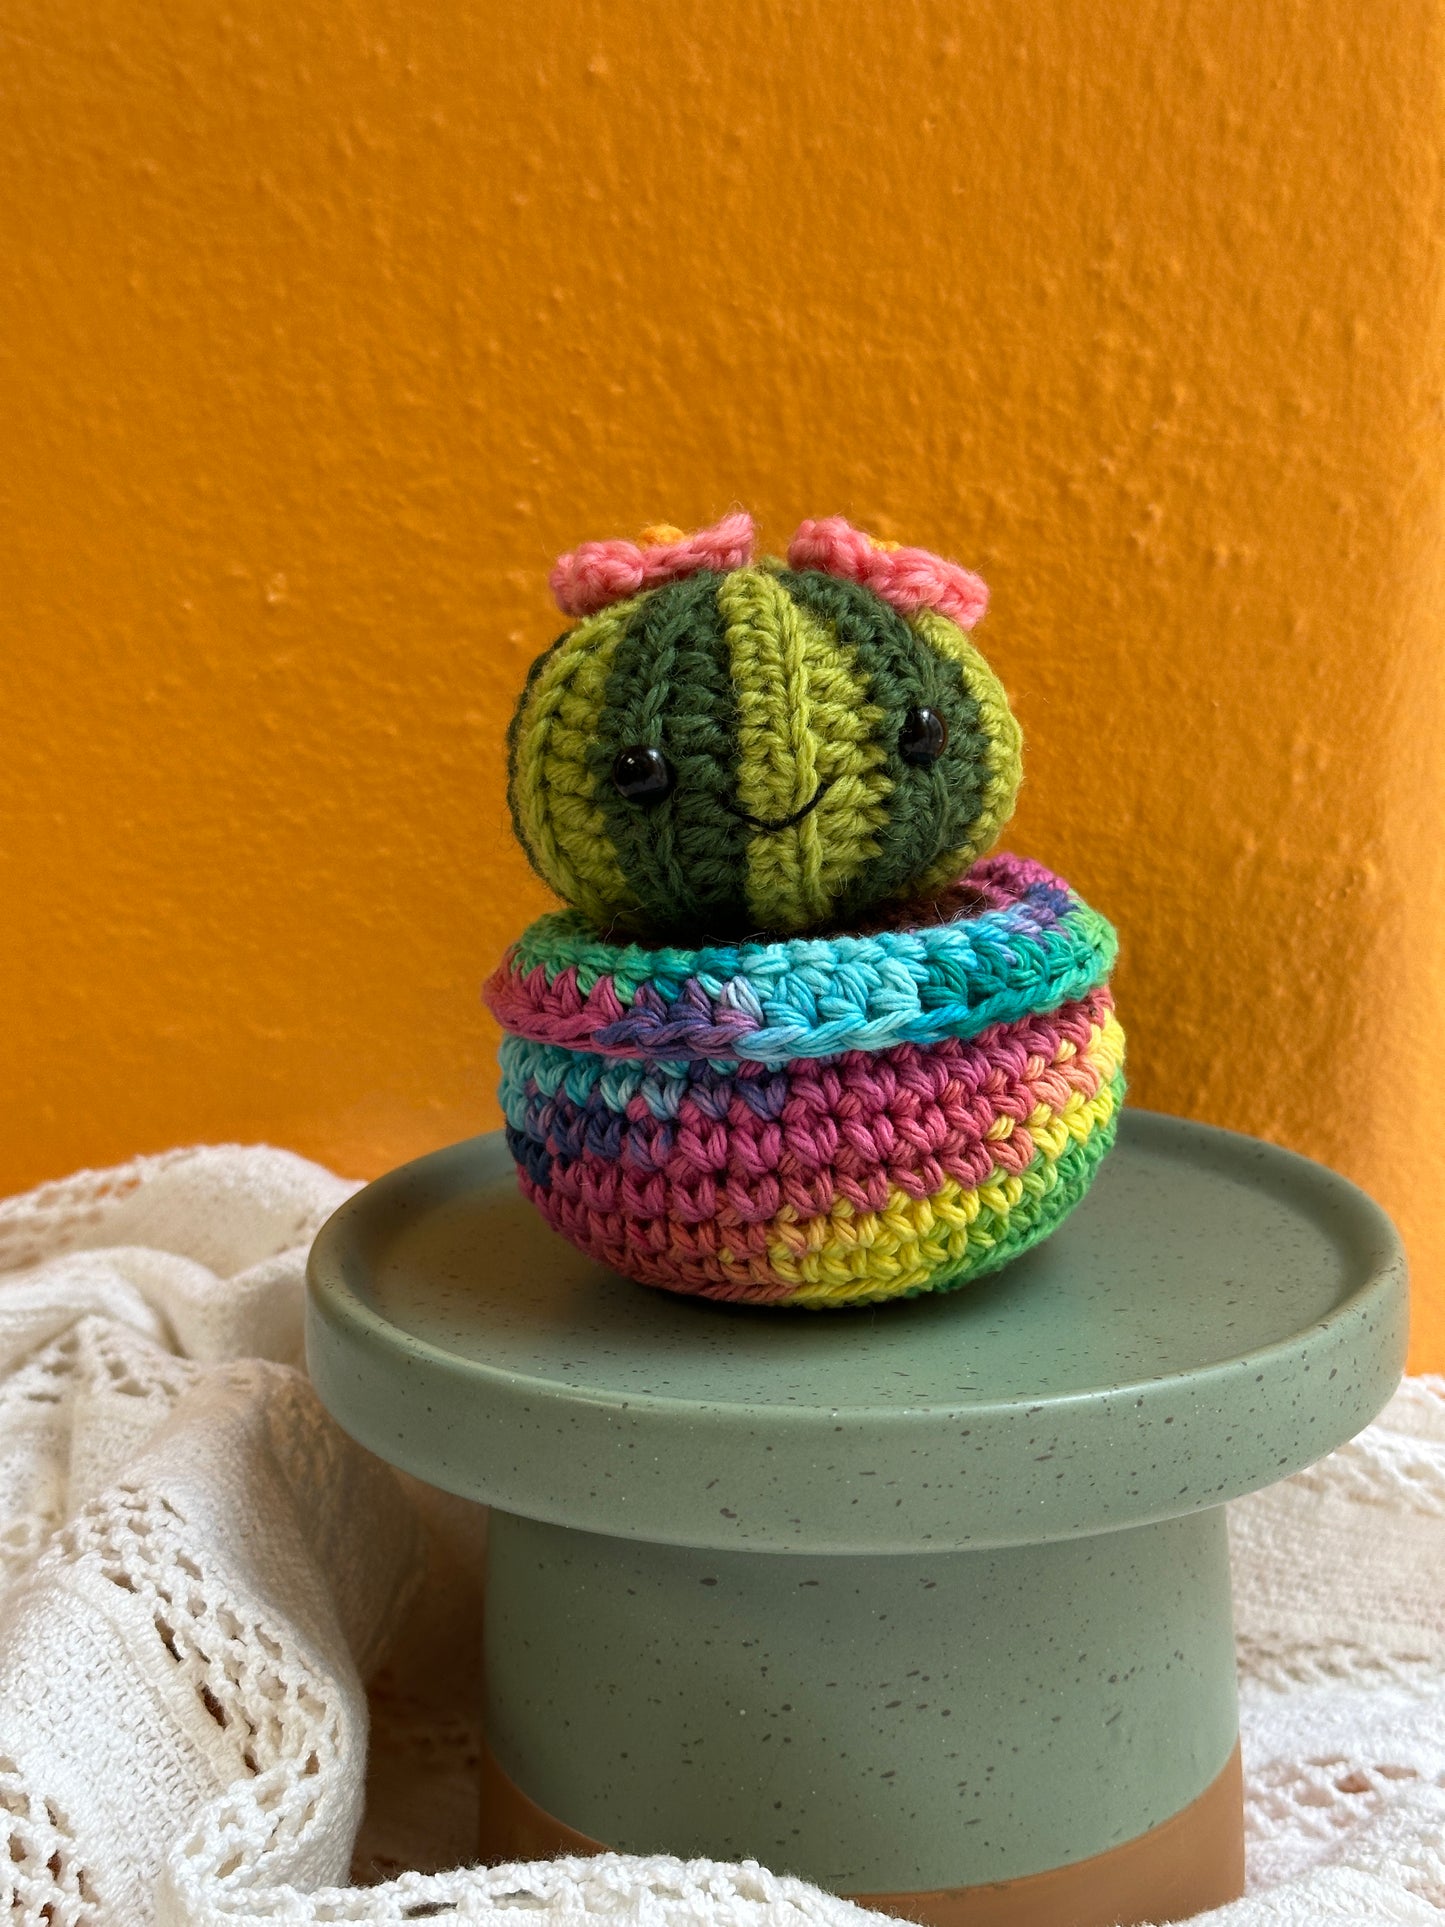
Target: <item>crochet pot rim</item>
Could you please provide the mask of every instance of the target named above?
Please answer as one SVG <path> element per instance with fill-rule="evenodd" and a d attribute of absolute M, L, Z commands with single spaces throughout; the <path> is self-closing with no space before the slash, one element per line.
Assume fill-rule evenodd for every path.
<path fill-rule="evenodd" d="M 519 1039 L 607 1057 L 663 1064 L 701 1059 L 779 1066 L 799 1057 L 821 1057 L 978 1036 L 995 1024 L 1057 1007 L 1107 981 L 1118 949 L 1114 929 L 1059 876 L 1033 860 L 999 852 L 979 860 L 940 897 L 901 909 L 891 920 L 864 932 L 706 943 L 694 949 L 609 940 L 575 911 L 553 911 L 534 921 L 483 988 L 483 999 L 505 1032 Z"/>

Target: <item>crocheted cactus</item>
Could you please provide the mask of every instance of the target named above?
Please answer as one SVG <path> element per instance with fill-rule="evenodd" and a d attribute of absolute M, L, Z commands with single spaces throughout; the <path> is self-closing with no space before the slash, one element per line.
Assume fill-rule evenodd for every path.
<path fill-rule="evenodd" d="M 511 730 L 510 802 L 532 864 L 573 907 L 540 918 L 509 951 L 484 993 L 502 1028 L 502 1100 L 522 1191 L 562 1235 L 611 1269 L 671 1291 L 769 1306 L 841 1307 L 952 1289 L 1009 1261 L 1051 1234 L 1082 1198 L 1114 1140 L 1124 1091 L 1123 1040 L 1108 984 L 1116 949 L 1111 927 L 1045 868 L 988 850 L 1011 811 L 1020 777 L 1020 736 L 999 684 L 966 636 L 987 602 L 978 578 L 923 551 L 877 543 L 838 519 L 802 525 L 783 560 L 752 561 L 752 522 L 737 515 L 695 536 L 653 529 L 638 543 L 591 543 L 560 559 L 551 581 L 562 609 L 579 620 L 534 667 Z"/>
<path fill-rule="evenodd" d="M 965 633 L 986 605 L 979 579 L 925 552 L 876 543 L 839 520 L 802 525 L 784 562 L 752 563 L 752 522 L 737 515 L 696 537 L 655 529 L 640 543 L 589 543 L 559 562 L 552 583 L 564 611 L 581 617 L 534 666 L 510 732 L 509 800 L 517 833 L 536 871 L 596 927 L 664 940 L 793 933 L 851 924 L 880 904 L 936 894 L 993 844 L 1012 810 L 1020 778 L 1020 735 L 1000 684 Z"/>

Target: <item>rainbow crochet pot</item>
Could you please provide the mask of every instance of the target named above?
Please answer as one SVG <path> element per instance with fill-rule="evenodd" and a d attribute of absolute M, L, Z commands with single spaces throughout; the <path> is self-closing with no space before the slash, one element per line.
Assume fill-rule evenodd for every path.
<path fill-rule="evenodd" d="M 502 1028 L 502 1100 L 522 1189 L 556 1230 L 604 1264 L 644 1283 L 707 1297 L 777 1306 L 838 1307 L 950 1288 L 992 1270 L 1047 1236 L 1082 1197 L 1114 1137 L 1123 1091 L 1123 1039 L 1107 984 L 1117 946 L 1110 926 L 1040 864 L 981 854 L 1010 812 L 1019 777 L 1019 735 L 1000 686 L 963 632 L 984 607 L 978 578 L 921 551 L 878 545 L 841 522 L 805 524 L 783 562 L 751 563 L 751 524 L 739 516 L 695 538 L 664 530 L 649 544 L 586 544 L 553 572 L 560 603 L 583 618 L 535 667 L 511 731 L 513 816 L 534 865 L 577 907 L 540 918 L 508 955 L 484 993 Z"/>

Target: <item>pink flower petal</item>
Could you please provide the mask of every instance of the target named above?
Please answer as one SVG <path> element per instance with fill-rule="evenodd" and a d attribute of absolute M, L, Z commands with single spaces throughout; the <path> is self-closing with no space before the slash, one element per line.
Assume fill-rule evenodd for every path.
<path fill-rule="evenodd" d="M 560 609 L 569 616 L 586 616 L 643 590 L 710 568 L 722 572 L 745 566 L 754 556 L 755 529 L 751 516 L 739 510 L 710 527 L 676 540 L 647 545 L 619 539 L 584 543 L 559 558 L 548 579 Z"/>
<path fill-rule="evenodd" d="M 793 569 L 815 569 L 856 582 L 870 589 L 906 616 L 924 608 L 939 612 L 966 630 L 971 629 L 987 610 L 988 588 L 977 575 L 922 548 L 881 545 L 839 516 L 802 522 L 789 545 L 788 560 Z"/>

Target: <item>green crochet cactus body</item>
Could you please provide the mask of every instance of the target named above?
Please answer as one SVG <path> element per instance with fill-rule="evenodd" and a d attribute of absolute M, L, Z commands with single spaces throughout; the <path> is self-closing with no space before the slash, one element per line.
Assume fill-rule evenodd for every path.
<path fill-rule="evenodd" d="M 669 941 L 758 932 L 788 934 L 854 922 L 882 903 L 938 892 L 992 844 L 1011 812 L 1020 779 L 1020 736 L 1000 684 L 959 625 L 932 608 L 902 614 L 869 587 L 834 574 L 764 565 L 699 570 L 600 609 L 563 635 L 534 666 L 511 729 L 509 798 L 516 830 L 538 874 L 598 927 Z"/>

